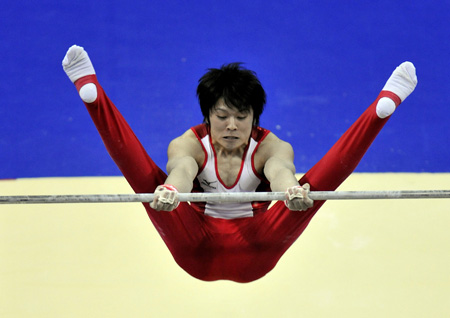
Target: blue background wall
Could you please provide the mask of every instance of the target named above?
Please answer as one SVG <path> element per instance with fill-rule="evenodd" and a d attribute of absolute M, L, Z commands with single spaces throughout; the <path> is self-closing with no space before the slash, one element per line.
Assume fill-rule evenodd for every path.
<path fill-rule="evenodd" d="M 92 59 L 101 83 L 133 128 L 145 147 L 158 164 L 165 167 L 167 142 L 202 120 L 195 96 L 197 80 L 209 68 L 236 61 L 245 62 L 247 67 L 257 72 L 268 94 L 268 104 L 260 124 L 273 131 L 280 137 L 292 143 L 296 151 L 296 169 L 302 173 L 312 166 L 374 99 L 395 67 L 406 59 L 416 64 L 419 81 L 417 89 L 396 112 L 359 166 L 357 172 L 450 172 L 449 132 L 450 72 L 449 18 L 450 1 L 357 1 L 353 2 L 316 0 L 312 1 L 161 1 L 69 1 L 43 0 L 32 3 L 28 1 L 3 1 L 0 6 L 0 178 L 59 176 L 96 176 L 120 174 L 107 153 L 75 89 L 62 70 L 61 61 L 72 43 L 84 46 Z"/>

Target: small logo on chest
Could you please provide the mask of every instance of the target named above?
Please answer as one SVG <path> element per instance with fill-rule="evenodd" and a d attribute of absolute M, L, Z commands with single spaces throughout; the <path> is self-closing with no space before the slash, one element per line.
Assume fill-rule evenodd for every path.
<path fill-rule="evenodd" d="M 217 189 L 217 181 L 212 181 L 210 182 L 205 179 L 202 179 L 201 181 L 201 185 L 203 185 L 208 188 L 213 189 Z"/>

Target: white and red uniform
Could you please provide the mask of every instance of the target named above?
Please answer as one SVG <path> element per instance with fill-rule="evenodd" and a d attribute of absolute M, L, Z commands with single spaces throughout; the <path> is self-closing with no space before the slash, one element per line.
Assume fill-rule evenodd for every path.
<path fill-rule="evenodd" d="M 161 212 L 151 209 L 148 203 L 143 203 L 149 217 L 180 267 L 194 277 L 207 281 L 224 279 L 239 282 L 249 282 L 260 278 L 269 272 L 288 248 L 298 239 L 313 217 L 325 201 L 315 201 L 313 207 L 303 212 L 289 210 L 283 202 L 277 202 L 271 208 L 263 212 L 268 205 L 258 206 L 261 213 L 254 213 L 251 217 L 248 207 L 240 207 L 238 215 L 243 217 L 227 219 L 219 216 L 236 216 L 233 211 L 223 211 L 211 205 L 202 211 L 201 207 L 183 202 L 172 212 Z M 129 183 L 136 193 L 153 193 L 158 185 L 163 184 L 167 176 L 150 158 L 122 116 L 100 86 L 95 75 L 88 75 L 74 82 L 78 90 L 87 83 L 93 83 L 97 86 L 98 96 L 94 102 L 86 105 L 109 153 Z M 398 96 L 388 91 L 381 91 L 378 97 L 345 133 L 339 139 L 320 161 L 316 164 L 299 180 L 300 184 L 309 183 L 312 191 L 333 191 L 352 173 L 375 138 L 389 118 L 380 119 L 376 114 L 376 104 L 381 97 L 390 97 L 398 107 L 401 101 Z M 200 179 L 210 182 L 211 168 L 203 167 L 199 177 L 205 172 L 206 179 Z M 251 158 L 244 166 L 251 175 Z M 255 186 L 252 180 L 248 185 L 252 190 Z M 241 180 L 245 188 L 248 180 Z M 201 140 L 207 135 L 199 134 Z M 268 185 L 265 181 L 259 185 Z M 248 179 L 241 174 L 240 178 Z M 212 160 L 208 157 L 207 164 Z M 231 190 L 224 187 L 224 191 Z M 256 147 L 252 152 L 258 151 Z"/>
<path fill-rule="evenodd" d="M 239 173 L 234 184 L 229 187 L 224 184 L 219 175 L 218 171 L 216 154 L 209 133 L 209 128 L 205 123 L 191 128 L 201 144 L 205 154 L 205 160 L 197 176 L 197 181 L 203 192 L 213 193 L 234 192 L 255 192 L 262 183 L 268 187 L 268 181 L 256 171 L 253 160 L 256 152 L 260 144 L 270 131 L 259 127 L 253 128 L 248 144 L 244 152 Z M 251 217 L 262 210 L 266 211 L 268 204 L 258 202 L 248 203 L 218 203 L 208 202 L 205 204 L 195 204 L 199 207 L 203 208 L 206 215 L 218 218 L 230 219 L 246 217 Z"/>

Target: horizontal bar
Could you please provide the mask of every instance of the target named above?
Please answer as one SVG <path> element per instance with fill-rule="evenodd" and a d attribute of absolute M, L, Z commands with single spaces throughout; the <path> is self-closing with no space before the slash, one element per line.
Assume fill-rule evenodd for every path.
<path fill-rule="evenodd" d="M 88 195 L 40 195 L 18 196 L 0 196 L 0 204 L 39 204 L 62 203 L 92 203 L 147 202 L 153 201 L 154 194 L 149 193 L 147 194 L 110 194 Z M 450 190 L 419 190 L 415 191 L 318 191 L 310 192 L 309 197 L 314 200 L 344 200 L 367 199 L 427 199 L 450 198 Z M 178 196 L 181 202 L 241 202 L 264 201 L 285 200 L 285 192 L 246 192 L 244 193 L 179 193 Z"/>

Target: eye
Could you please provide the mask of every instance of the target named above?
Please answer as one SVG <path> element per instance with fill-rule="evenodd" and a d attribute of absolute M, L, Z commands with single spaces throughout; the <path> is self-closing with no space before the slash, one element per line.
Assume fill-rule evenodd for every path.
<path fill-rule="evenodd" d="M 222 116 L 216 115 L 217 118 L 221 120 L 225 120 L 227 117 L 226 116 Z"/>
<path fill-rule="evenodd" d="M 237 119 L 240 120 L 244 120 L 248 117 L 246 116 L 238 116 Z"/>

